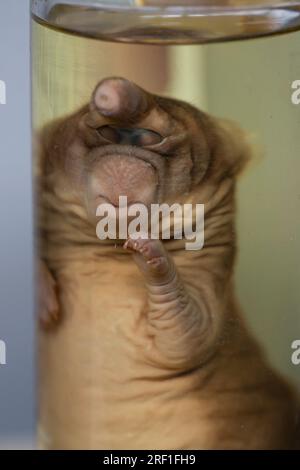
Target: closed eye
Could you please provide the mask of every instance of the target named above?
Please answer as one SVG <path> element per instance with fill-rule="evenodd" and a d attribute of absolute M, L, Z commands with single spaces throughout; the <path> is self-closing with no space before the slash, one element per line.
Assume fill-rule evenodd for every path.
<path fill-rule="evenodd" d="M 120 142 L 122 138 L 118 129 L 111 126 L 103 126 L 97 129 L 98 134 L 106 140 L 110 142 L 116 143 L 120 143 Z"/>
<path fill-rule="evenodd" d="M 163 136 L 156 132 L 151 130 L 140 128 L 120 128 L 112 126 L 103 126 L 99 128 L 98 127 L 97 131 L 101 137 L 110 142 L 113 143 L 126 145 L 127 144 L 140 147 L 145 147 L 155 145 L 161 143 L 164 138 Z"/>

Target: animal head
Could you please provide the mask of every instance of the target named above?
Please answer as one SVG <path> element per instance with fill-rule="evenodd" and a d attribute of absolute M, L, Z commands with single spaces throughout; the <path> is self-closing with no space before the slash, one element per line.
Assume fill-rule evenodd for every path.
<path fill-rule="evenodd" d="M 151 94 L 128 80 L 114 77 L 102 80 L 92 93 L 90 103 L 71 116 L 64 118 L 44 129 L 43 144 L 46 174 L 54 173 L 63 177 L 65 188 L 70 187 L 80 200 L 90 215 L 95 215 L 99 203 L 106 202 L 118 207 L 119 196 L 127 196 L 128 204 L 141 203 L 147 206 L 153 203 L 174 202 L 213 181 L 216 186 L 226 178 L 234 178 L 247 159 L 249 151 L 244 135 L 237 126 L 214 118 L 184 102 Z"/>

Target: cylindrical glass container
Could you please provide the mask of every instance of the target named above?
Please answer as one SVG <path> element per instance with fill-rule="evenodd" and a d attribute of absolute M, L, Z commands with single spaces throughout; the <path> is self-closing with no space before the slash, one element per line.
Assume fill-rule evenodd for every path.
<path fill-rule="evenodd" d="M 300 2 L 259 0 L 205 1 L 137 1 L 33 0 L 32 8 L 34 164 L 35 184 L 39 389 L 38 436 L 41 449 L 273 449 L 294 448 L 300 445 L 298 423 L 299 413 L 300 313 L 299 281 L 300 137 Z"/>

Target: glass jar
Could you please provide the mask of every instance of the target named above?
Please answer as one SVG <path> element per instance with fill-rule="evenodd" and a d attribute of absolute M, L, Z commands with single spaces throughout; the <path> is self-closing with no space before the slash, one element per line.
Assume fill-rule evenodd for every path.
<path fill-rule="evenodd" d="M 36 234 L 39 389 L 39 444 L 42 449 L 269 449 L 295 448 L 300 442 L 297 427 L 299 413 L 297 389 L 300 383 L 299 211 L 300 201 L 299 182 L 300 38 L 300 2 L 263 0 L 191 1 L 36 1 L 32 1 L 33 27 L 33 106 Z"/>

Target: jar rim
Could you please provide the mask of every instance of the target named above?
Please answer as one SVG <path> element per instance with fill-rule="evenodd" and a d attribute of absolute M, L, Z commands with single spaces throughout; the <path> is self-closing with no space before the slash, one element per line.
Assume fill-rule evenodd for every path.
<path fill-rule="evenodd" d="M 116 0 L 112 2 L 108 0 L 31 0 L 31 9 L 33 18 L 44 25 L 66 32 L 97 38 L 122 42 L 178 44 L 218 42 L 237 39 L 246 39 L 292 31 L 300 29 L 300 1 L 286 0 L 282 1 L 254 0 L 236 0 L 236 4 L 222 5 L 221 0 L 216 0 L 214 4 L 205 5 L 209 0 L 191 0 L 183 5 L 179 5 L 179 0 L 165 0 L 166 4 L 162 5 L 162 0 Z M 194 21 L 193 31 L 184 31 L 190 27 L 182 23 Z M 142 31 L 138 18 L 142 18 Z M 108 31 L 110 23 L 114 32 Z"/>

